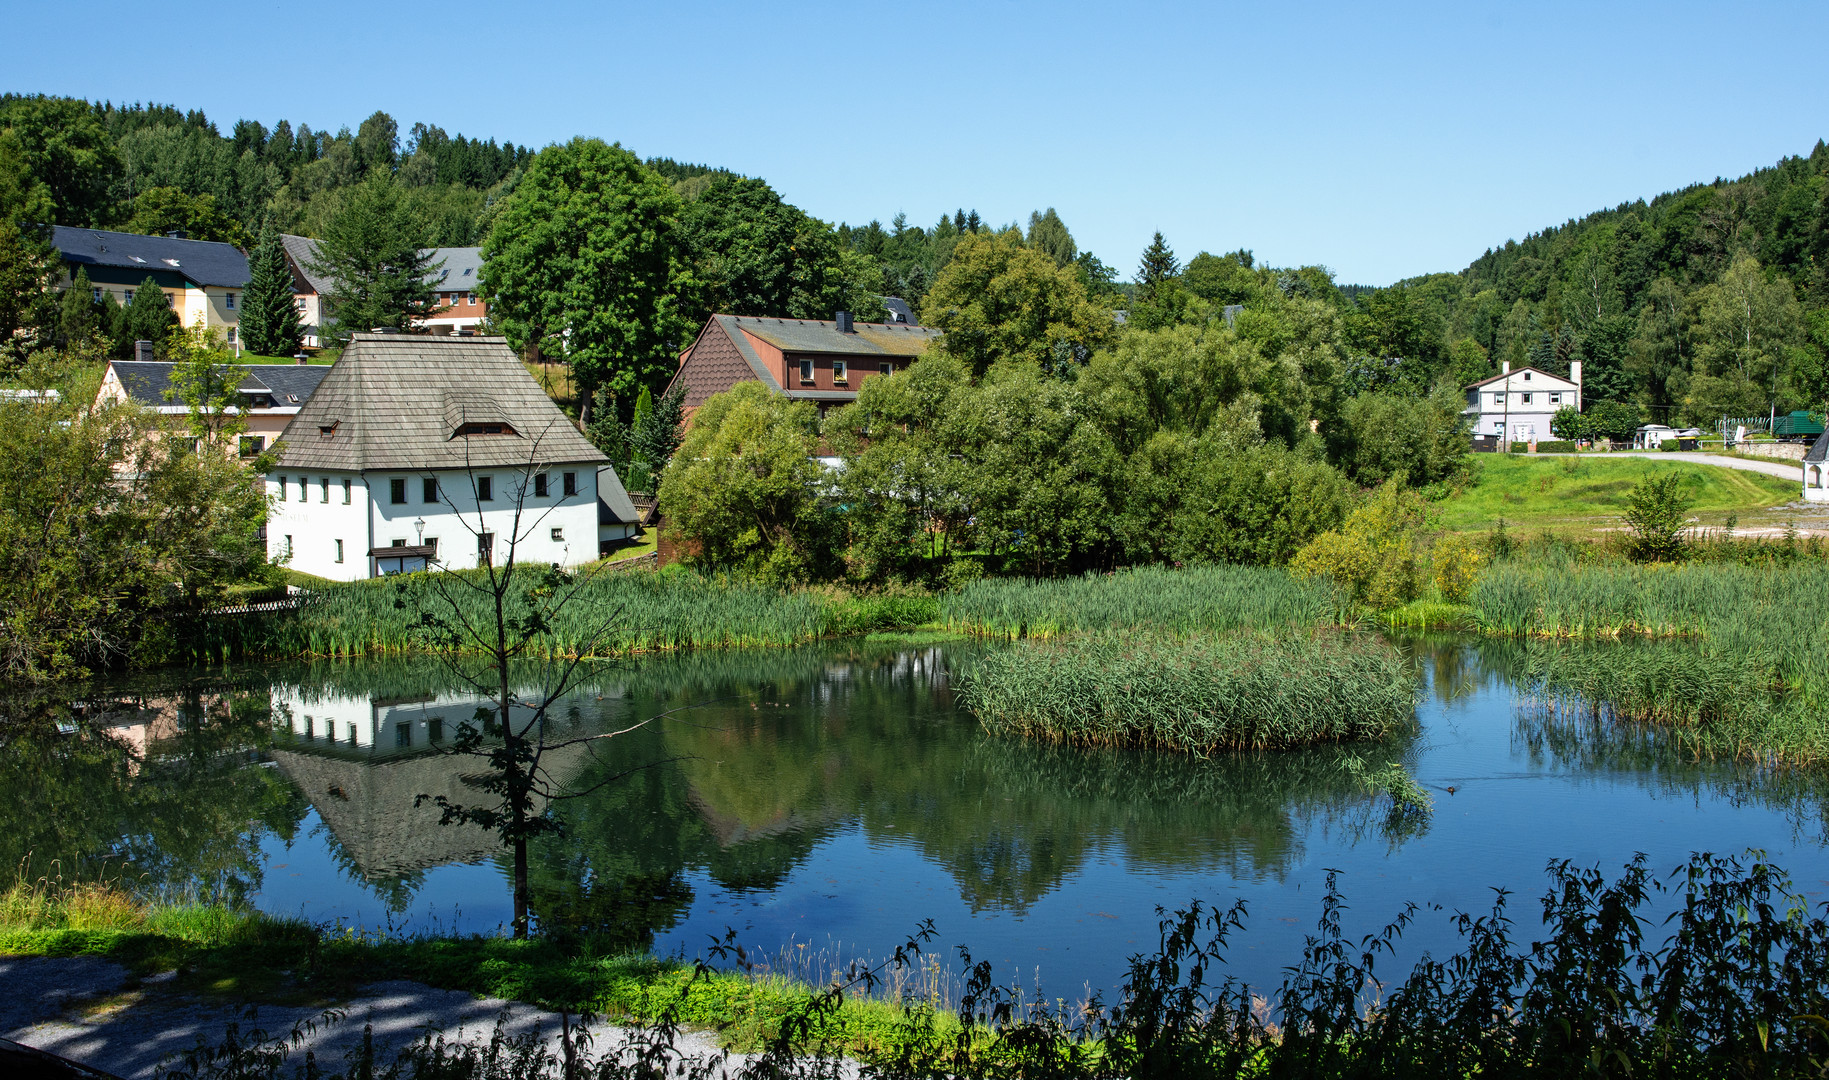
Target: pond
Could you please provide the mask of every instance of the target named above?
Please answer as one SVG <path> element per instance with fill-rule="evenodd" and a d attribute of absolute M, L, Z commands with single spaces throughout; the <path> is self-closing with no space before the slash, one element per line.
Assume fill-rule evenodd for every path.
<path fill-rule="evenodd" d="M 1437 906 L 1406 933 L 1405 951 L 1452 948 L 1451 913 L 1488 910 L 1497 887 L 1511 890 L 1521 931 L 1534 934 L 1546 864 L 1560 858 L 1614 872 L 1638 851 L 1665 872 L 1696 851 L 1764 850 L 1815 904 L 1829 896 L 1823 789 L 1815 778 L 1689 761 L 1663 737 L 1553 716 L 1518 687 L 1527 645 L 1452 641 L 1406 642 L 1427 686 L 1417 736 L 1355 751 L 1405 763 L 1435 798 L 1430 820 L 1400 828 L 1341 769 L 1342 748 L 1201 758 L 1141 752 L 1067 750 L 990 738 L 953 702 L 952 676 L 982 645 L 851 642 L 787 651 L 703 653 L 596 666 L 560 711 L 568 732 L 634 731 L 557 751 L 551 768 L 579 796 L 549 805 L 566 830 L 532 850 L 533 909 L 544 926 L 612 934 L 630 946 L 692 956 L 731 927 L 744 943 L 814 976 L 844 958 L 885 955 L 928 918 L 944 951 L 963 943 L 1005 976 L 1069 997 L 1117 985 L 1130 954 L 1155 948 L 1159 909 L 1246 900 L 1251 917 L 1229 960 L 1234 975 L 1273 985 L 1314 927 L 1330 872 L 1347 898 L 1349 931 L 1373 932 L 1410 902 Z M 435 750 L 481 704 L 432 660 L 191 671 L 90 688 L 61 725 L 19 720 L 47 703 L 14 699 L 0 752 L 0 856 L 37 874 L 108 873 L 161 896 L 233 899 L 313 921 L 410 932 L 499 932 L 511 919 L 503 857 L 488 832 L 444 824 L 416 795 L 472 798 L 480 761 Z"/>

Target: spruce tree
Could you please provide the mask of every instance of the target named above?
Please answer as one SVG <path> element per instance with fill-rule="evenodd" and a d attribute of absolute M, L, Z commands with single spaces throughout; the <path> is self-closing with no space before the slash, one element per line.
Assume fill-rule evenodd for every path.
<path fill-rule="evenodd" d="M 244 296 L 239 326 L 242 344 L 250 353 L 263 356 L 285 357 L 293 355 L 300 347 L 301 333 L 297 309 L 294 298 L 292 275 L 277 232 L 269 222 L 264 226 L 250 262 L 251 275 Z"/>
<path fill-rule="evenodd" d="M 73 346 L 86 341 L 104 328 L 99 325 L 101 314 L 95 301 L 93 287 L 85 269 L 79 268 L 71 286 L 62 298 L 59 316 L 59 334 L 66 346 Z"/>
<path fill-rule="evenodd" d="M 1139 299 L 1146 302 L 1156 302 L 1164 286 L 1177 278 L 1180 272 L 1180 265 L 1166 242 L 1163 234 L 1158 230 L 1143 254 L 1138 273 Z"/>
<path fill-rule="evenodd" d="M 379 328 L 409 329 L 437 310 L 434 283 L 441 263 L 435 265 L 424 249 L 423 225 L 388 174 L 379 171 L 349 191 L 344 207 L 325 225 L 312 270 L 333 282 L 325 298 L 332 320 L 320 332 L 320 340 L 346 341 L 350 333 Z"/>
<path fill-rule="evenodd" d="M 130 350 L 134 341 L 146 340 L 151 342 L 155 356 L 165 355 L 169 338 L 179 324 L 178 316 L 155 279 L 149 276 L 135 291 L 132 300 L 126 308 L 124 322 L 125 337 Z"/>

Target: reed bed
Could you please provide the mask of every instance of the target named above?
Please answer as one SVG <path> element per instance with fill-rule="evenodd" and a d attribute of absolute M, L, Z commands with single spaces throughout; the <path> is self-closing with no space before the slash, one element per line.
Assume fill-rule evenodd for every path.
<path fill-rule="evenodd" d="M 1157 632 L 1105 632 L 1020 645 L 981 656 L 963 672 L 960 689 L 963 701 L 990 732 L 1078 746 L 1139 746 L 1204 754 L 1231 750 L 1270 749 L 1383 737 L 1414 728 L 1418 681 L 1413 670 L 1396 648 L 1369 636 L 1332 632 L 1176 636 Z"/>
<path fill-rule="evenodd" d="M 1762 765 L 1810 766 L 1829 761 L 1829 718 L 1780 679 L 1771 664 L 1759 655 L 1710 648 L 1706 642 L 1621 642 L 1605 646 L 1547 645 L 1531 651 L 1526 675 L 1545 697 L 1546 708 L 1563 720 L 1585 717 L 1668 731 L 1686 755 L 1697 758 L 1734 758 Z"/>
<path fill-rule="evenodd" d="M 1326 580 L 1298 580 L 1280 568 L 1216 565 L 1176 569 L 1153 567 L 1056 580 L 1014 578 L 978 580 L 941 599 L 940 620 L 949 628 L 979 636 L 1006 638 L 1050 638 L 1082 631 L 1151 627 L 1177 631 L 1226 630 L 1249 627 L 1304 627 L 1351 624 L 1354 617 L 1350 597 Z"/>
<path fill-rule="evenodd" d="M 535 638 L 529 655 L 547 657 L 593 653 L 598 655 L 700 648 L 771 647 L 798 645 L 836 634 L 865 632 L 933 620 L 938 605 L 930 596 L 850 596 L 839 592 L 785 591 L 728 579 L 672 571 L 659 573 L 600 573 L 551 619 L 550 628 Z M 428 651 L 428 644 L 415 628 L 421 610 L 478 625 L 492 625 L 488 596 L 456 585 L 443 591 L 457 602 L 457 611 L 418 574 L 403 577 L 328 586 L 312 591 L 297 611 L 224 618 L 200 629 L 192 649 L 199 658 L 339 658 L 397 656 Z M 537 575 L 528 571 L 516 585 L 535 586 Z"/>

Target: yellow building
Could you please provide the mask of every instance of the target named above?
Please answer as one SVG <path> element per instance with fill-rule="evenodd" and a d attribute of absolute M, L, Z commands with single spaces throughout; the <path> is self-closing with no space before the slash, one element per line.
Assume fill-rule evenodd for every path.
<path fill-rule="evenodd" d="M 59 288 L 70 288 L 78 271 L 85 271 L 98 301 L 107 292 L 125 307 L 149 277 L 157 284 L 185 326 L 218 330 L 231 346 L 238 346 L 239 310 L 250 274 L 247 258 L 240 250 L 227 243 L 190 240 L 176 235 L 159 236 L 60 226 L 53 228 L 52 245 L 59 251 L 63 270 Z"/>

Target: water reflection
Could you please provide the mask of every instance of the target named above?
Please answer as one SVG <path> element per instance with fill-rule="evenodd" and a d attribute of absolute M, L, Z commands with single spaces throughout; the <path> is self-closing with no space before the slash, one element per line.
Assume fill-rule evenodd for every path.
<path fill-rule="evenodd" d="M 953 703 L 951 675 L 982 646 L 912 647 L 855 643 L 787 651 L 710 653 L 596 666 L 554 715 L 565 732 L 616 732 L 647 716 L 667 718 L 611 739 L 568 747 L 550 761 L 553 777 L 571 796 L 545 807 L 565 828 L 532 848 L 534 912 L 547 931 L 608 935 L 637 946 L 684 925 L 705 892 L 767 901 L 852 832 L 939 869 L 972 915 L 1028 917 L 1107 865 L 1138 878 L 1213 879 L 1236 889 L 1298 887 L 1316 859 L 1353 851 L 1429 862 L 1429 824 L 1393 831 L 1376 804 L 1340 767 L 1348 751 L 1406 764 L 1425 780 L 1444 729 L 1378 746 L 1216 756 L 1073 750 L 988 738 Z M 496 836 L 476 826 L 443 825 L 421 794 L 473 802 L 481 760 L 442 752 L 451 736 L 488 706 L 435 661 L 290 666 L 83 688 L 80 692 L 0 703 L 0 857 L 44 871 L 54 862 L 72 876 L 124 876 L 153 890 L 235 900 L 260 894 L 267 853 L 316 844 L 345 880 L 309 882 L 333 913 L 356 889 L 400 913 L 427 905 L 445 868 L 503 863 Z M 1801 836 L 1827 836 L 1821 780 L 1691 760 L 1663 733 L 1607 724 L 1516 697 L 1531 645 L 1406 638 L 1404 646 L 1428 678 L 1431 724 L 1491 723 L 1478 766 L 1525 776 L 1614 777 L 1657 798 L 1714 799 L 1783 811 Z M 1438 803 L 1437 826 L 1462 853 L 1493 847 L 1464 812 L 1477 807 L 1464 792 L 1460 803 Z M 1491 885 L 1527 845 L 1512 836 L 1465 873 Z"/>

